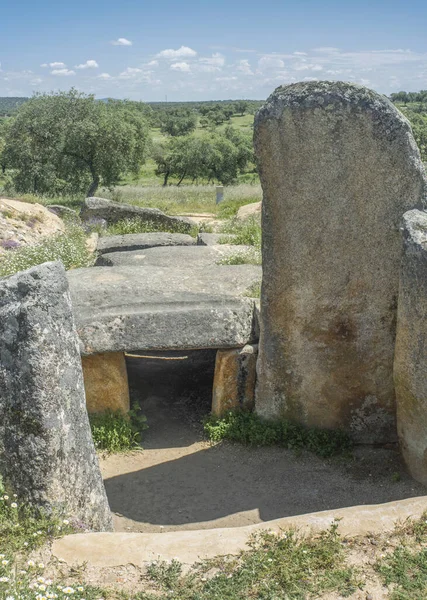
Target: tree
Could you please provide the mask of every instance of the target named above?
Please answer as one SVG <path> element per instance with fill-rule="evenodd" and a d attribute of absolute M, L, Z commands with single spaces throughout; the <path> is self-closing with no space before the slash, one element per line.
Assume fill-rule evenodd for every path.
<path fill-rule="evenodd" d="M 169 113 L 164 115 L 161 125 L 161 132 L 174 137 L 186 135 L 194 131 L 197 125 L 197 116 L 194 112 L 186 111 L 170 111 Z"/>
<path fill-rule="evenodd" d="M 137 173 L 145 157 L 148 139 L 148 129 L 144 115 L 127 101 L 99 102 L 91 95 L 85 95 L 72 88 L 72 91 L 37 95 L 21 106 L 8 132 L 4 151 L 8 168 L 14 169 L 12 179 L 16 191 L 43 194 L 78 193 L 94 194 L 100 185 L 111 186 L 117 183 L 122 175 L 129 172 Z"/>
<path fill-rule="evenodd" d="M 427 114 L 422 115 L 414 112 L 408 111 L 406 114 L 411 123 L 413 134 L 419 148 L 422 160 L 427 163 Z"/>
<path fill-rule="evenodd" d="M 5 149 L 6 145 L 6 137 L 12 123 L 12 118 L 0 118 L 0 168 L 3 175 L 5 174 L 7 164 L 6 161 Z"/>
<path fill-rule="evenodd" d="M 235 108 L 236 112 L 242 116 L 244 116 L 245 112 L 248 110 L 249 104 L 247 101 L 244 100 L 240 100 L 235 102 Z"/>

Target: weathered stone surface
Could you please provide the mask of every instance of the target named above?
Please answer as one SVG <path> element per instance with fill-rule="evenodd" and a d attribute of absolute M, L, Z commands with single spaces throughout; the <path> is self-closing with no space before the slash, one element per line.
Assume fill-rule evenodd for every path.
<path fill-rule="evenodd" d="M 189 233 L 194 225 L 187 218 L 169 216 L 158 209 L 152 208 L 147 208 L 114 202 L 106 199 L 94 197 L 84 199 L 80 214 L 81 219 L 85 221 L 94 217 L 105 219 L 108 224 L 115 223 L 124 219 L 137 217 L 144 221 L 150 222 L 167 229 L 182 233 Z"/>
<path fill-rule="evenodd" d="M 97 249 L 99 253 L 103 254 L 112 252 L 141 250 L 161 246 L 188 246 L 195 245 L 195 240 L 190 235 L 184 234 L 176 234 L 161 232 L 155 233 L 129 234 L 123 235 L 105 236 L 100 238 Z"/>
<path fill-rule="evenodd" d="M 234 234 L 210 233 L 205 233 L 203 232 L 198 234 L 197 239 L 197 245 L 202 246 L 209 246 L 218 245 L 220 241 L 225 240 L 225 239 L 230 240 L 236 237 Z"/>
<path fill-rule="evenodd" d="M 103 254 L 97 259 L 96 266 L 147 266 L 174 267 L 179 269 L 184 267 L 192 269 L 208 266 L 214 266 L 231 256 L 241 253 L 245 253 L 252 250 L 252 247 L 247 246 L 227 245 L 217 245 L 215 246 L 197 246 L 189 247 L 185 246 L 163 247 L 157 247 L 144 250 L 138 250 L 126 252 L 114 252 Z"/>
<path fill-rule="evenodd" d="M 403 230 L 404 248 L 399 293 L 394 372 L 397 412 L 397 427 L 402 453 L 411 473 L 415 479 L 427 485 L 427 301 L 427 212 L 413 210 L 405 213 Z"/>
<path fill-rule="evenodd" d="M 20 497 L 34 504 L 48 509 L 55 508 L 81 521 L 88 527 L 95 530 L 108 530 L 112 528 L 112 521 L 92 438 L 86 408 L 78 340 L 73 319 L 67 280 L 62 263 L 46 263 L 0 281 L 0 472 Z"/>
<path fill-rule="evenodd" d="M 238 347 L 254 341 L 253 328 L 254 299 L 239 296 L 244 294 L 248 287 L 260 278 L 261 268 L 247 265 L 207 267 L 196 269 L 182 269 L 157 267 L 97 267 L 71 270 L 67 273 L 82 354 L 146 350 L 216 348 Z"/>
<path fill-rule="evenodd" d="M 47 205 L 46 207 L 48 211 L 56 215 L 60 218 L 66 221 L 80 222 L 80 218 L 77 211 L 65 206 L 61 205 Z"/>
<path fill-rule="evenodd" d="M 221 416 L 231 409 L 242 408 L 252 409 L 254 404 L 256 376 L 256 365 L 258 349 L 257 346 L 247 344 L 242 348 L 227 350 L 218 350 L 216 358 L 212 402 L 212 412 L 214 415 Z"/>
<path fill-rule="evenodd" d="M 400 218 L 406 210 L 421 205 L 426 193 L 425 174 L 409 123 L 386 98 L 360 86 L 338 82 L 308 82 L 277 88 L 255 118 L 255 146 L 263 190 L 263 286 L 261 296 L 261 330 L 256 409 L 261 416 L 274 417 L 281 415 L 312 426 L 347 429 L 358 442 L 382 442 L 395 437 L 395 402 L 392 372 L 401 244 L 399 229 Z"/>
<path fill-rule="evenodd" d="M 94 413 L 103 412 L 107 410 L 118 411 L 126 413 L 130 410 L 130 402 L 127 371 L 125 357 L 123 353 L 102 353 L 89 356 L 82 356 L 82 362 L 87 409 L 89 413 Z"/>
<path fill-rule="evenodd" d="M 236 218 L 241 221 L 244 221 L 250 218 L 254 218 L 260 220 L 261 220 L 262 201 L 245 205 L 241 206 L 236 214 Z"/>

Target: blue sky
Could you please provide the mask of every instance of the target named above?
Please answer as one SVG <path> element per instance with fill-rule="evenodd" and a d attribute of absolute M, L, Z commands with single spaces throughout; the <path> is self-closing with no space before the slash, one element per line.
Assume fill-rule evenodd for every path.
<path fill-rule="evenodd" d="M 427 2 L 360 0 L 354 2 L 331 0 L 258 1 L 224 0 L 159 0 L 155 2 L 124 0 L 20 1 L 0 0 L 0 96 L 23 96 L 38 91 L 49 91 L 73 87 L 98 96 L 151 101 L 160 100 L 198 100 L 240 98 L 265 99 L 278 85 L 306 79 L 336 79 L 361 83 L 386 94 L 403 89 L 415 91 L 427 88 Z"/>

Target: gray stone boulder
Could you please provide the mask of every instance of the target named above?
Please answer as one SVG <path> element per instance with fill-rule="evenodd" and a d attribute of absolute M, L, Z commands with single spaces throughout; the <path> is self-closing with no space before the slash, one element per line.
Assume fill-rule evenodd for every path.
<path fill-rule="evenodd" d="M 412 209 L 404 215 L 403 237 L 404 241 L 404 254 L 402 263 L 399 294 L 394 369 L 394 378 L 396 390 L 397 418 L 397 428 L 403 457 L 413 477 L 424 484 L 427 484 L 427 305 L 427 212 Z"/>
<path fill-rule="evenodd" d="M 117 252 L 140 250 L 161 246 L 188 246 L 195 245 L 195 240 L 190 235 L 175 233 L 155 232 L 157 233 L 145 233 L 107 236 L 101 237 L 98 242 L 97 251 L 101 254 Z"/>
<path fill-rule="evenodd" d="M 231 240 L 236 237 L 234 234 L 212 233 L 205 233 L 203 232 L 198 234 L 197 239 L 197 245 L 204 246 L 208 246 L 217 245 L 224 240 Z"/>
<path fill-rule="evenodd" d="M 167 215 L 158 209 L 152 208 L 147 208 L 114 202 L 107 199 L 93 197 L 89 197 L 84 200 L 80 213 L 80 217 L 84 221 L 94 217 L 105 219 L 108 224 L 116 223 L 122 220 L 137 217 L 143 221 L 151 223 L 158 227 L 160 231 L 164 230 L 182 233 L 190 233 L 194 226 L 189 219 L 181 217 L 175 217 Z"/>
<path fill-rule="evenodd" d="M 194 246 L 190 247 L 184 246 L 159 247 L 149 248 L 145 250 L 137 250 L 125 252 L 114 252 L 103 254 L 97 258 L 96 266 L 151 266 L 168 267 L 180 269 L 184 268 L 195 269 L 207 266 L 214 266 L 237 254 L 245 254 L 253 251 L 253 247 L 248 246 L 220 245 L 215 246 Z"/>
<path fill-rule="evenodd" d="M 52 213 L 56 215 L 65 221 L 79 223 L 80 219 L 79 214 L 74 210 L 66 206 L 60 205 L 49 205 L 45 207 Z"/>
<path fill-rule="evenodd" d="M 202 267 L 198 269 L 151 266 L 141 267 L 95 267 L 71 270 L 67 274 L 69 282 L 77 329 L 81 342 L 81 353 L 87 355 L 102 352 L 115 352 L 149 350 L 222 348 L 240 347 L 255 341 L 254 300 L 244 296 L 247 289 L 261 278 L 261 267 L 247 265 Z"/>
<path fill-rule="evenodd" d="M 88 528 L 100 531 L 112 530 L 112 520 L 93 442 L 86 407 L 78 337 L 74 325 L 67 279 L 62 263 L 47 263 L 0 280 L 0 473 L 21 499 L 48 510 L 56 510 L 81 522 Z"/>
<path fill-rule="evenodd" d="M 260 200 L 259 202 L 247 204 L 240 207 L 236 215 L 236 219 L 240 221 L 245 221 L 249 219 L 256 219 L 257 221 L 261 221 L 262 202 Z"/>
<path fill-rule="evenodd" d="M 422 205 L 426 194 L 425 174 L 409 123 L 387 98 L 361 86 L 339 82 L 306 82 L 278 88 L 256 115 L 254 137 L 256 154 L 263 191 L 262 215 L 263 237 L 263 285 L 261 295 L 261 334 L 259 352 L 256 409 L 260 415 L 269 418 L 283 416 L 310 426 L 346 430 L 360 443 L 386 442 L 396 439 L 393 365 L 397 300 L 402 245 L 399 227 L 403 212 Z"/>

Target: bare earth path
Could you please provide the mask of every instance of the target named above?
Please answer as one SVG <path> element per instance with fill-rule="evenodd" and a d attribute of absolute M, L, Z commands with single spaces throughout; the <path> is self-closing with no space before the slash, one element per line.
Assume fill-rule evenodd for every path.
<path fill-rule="evenodd" d="M 115 514 L 115 531 L 152 532 L 241 526 L 304 513 L 362 504 L 375 504 L 426 494 L 425 488 L 406 475 L 395 448 L 357 449 L 353 460 L 336 459 L 328 461 L 306 453 L 298 457 L 291 451 L 278 448 L 249 448 L 226 443 L 213 446 L 204 441 L 199 418 L 209 410 L 213 355 L 206 352 L 199 361 L 130 361 L 129 370 L 133 399 L 140 402 L 151 428 L 145 434 L 144 451 L 125 455 L 117 455 L 100 460 L 111 509 Z"/>

